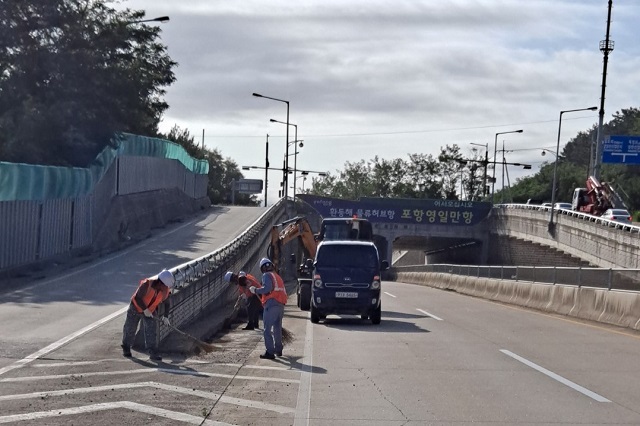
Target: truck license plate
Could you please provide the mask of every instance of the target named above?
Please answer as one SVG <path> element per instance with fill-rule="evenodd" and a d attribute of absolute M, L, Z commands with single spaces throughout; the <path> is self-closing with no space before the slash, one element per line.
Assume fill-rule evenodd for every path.
<path fill-rule="evenodd" d="M 356 298 L 358 297 L 358 293 L 356 292 L 341 292 L 339 291 L 335 293 L 335 297 L 338 298 Z"/>

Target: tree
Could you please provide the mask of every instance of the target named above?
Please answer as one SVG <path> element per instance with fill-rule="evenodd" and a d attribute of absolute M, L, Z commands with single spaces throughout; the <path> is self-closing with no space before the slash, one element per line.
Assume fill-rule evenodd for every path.
<path fill-rule="evenodd" d="M 173 68 L 177 65 L 167 54 L 166 47 L 159 42 L 160 27 L 133 22 L 144 17 L 144 11 L 118 11 L 107 6 L 107 0 L 32 0 L 32 1 L 0 1 L 0 119 L 0 160 L 5 161 L 81 167 L 88 165 L 103 148 L 113 143 L 114 135 L 121 132 L 155 136 L 160 118 L 168 106 L 163 99 L 164 88 L 174 82 Z"/>
<path fill-rule="evenodd" d="M 213 204 L 230 204 L 232 200 L 232 180 L 237 181 L 244 178 L 236 162 L 228 158 L 224 159 L 222 155 L 217 149 L 211 150 L 198 146 L 195 142 L 194 138 L 187 129 L 182 129 L 175 124 L 166 135 L 158 134 L 160 138 L 172 141 L 182 146 L 193 158 L 203 158 L 207 160 L 209 164 L 208 182 L 207 194 Z M 235 204 L 242 205 L 249 205 L 254 206 L 259 205 L 256 195 L 235 193 Z"/>

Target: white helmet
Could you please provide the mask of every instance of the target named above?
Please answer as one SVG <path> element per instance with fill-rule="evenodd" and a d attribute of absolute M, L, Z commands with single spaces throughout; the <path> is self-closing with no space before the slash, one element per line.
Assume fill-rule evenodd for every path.
<path fill-rule="evenodd" d="M 232 279 L 234 274 L 233 273 L 232 271 L 227 271 L 224 277 L 224 280 L 227 282 L 231 282 Z"/>
<path fill-rule="evenodd" d="M 246 272 L 242 271 L 241 270 L 238 274 L 238 276 L 239 278 L 244 277 L 248 276 L 247 275 Z"/>
<path fill-rule="evenodd" d="M 273 265 L 272 261 L 268 258 L 265 257 L 260 260 L 260 269 L 261 269 L 266 265 L 268 265 L 273 266 Z"/>
<path fill-rule="evenodd" d="M 169 271 L 165 269 L 158 274 L 158 279 L 164 284 L 171 289 L 174 285 L 175 283 L 175 279 L 172 273 Z"/>

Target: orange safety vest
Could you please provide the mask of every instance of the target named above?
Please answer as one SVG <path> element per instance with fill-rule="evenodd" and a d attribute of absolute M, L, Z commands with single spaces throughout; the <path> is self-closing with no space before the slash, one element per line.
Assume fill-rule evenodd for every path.
<path fill-rule="evenodd" d="M 138 312 L 142 313 L 146 309 L 153 313 L 158 306 L 169 296 L 170 292 L 169 288 L 160 281 L 156 280 L 143 279 L 134 293 L 131 299 L 132 303 Z M 152 285 L 157 282 L 157 286 Z"/>
<path fill-rule="evenodd" d="M 249 287 L 253 286 L 257 288 L 261 288 L 262 286 L 260 282 L 253 276 L 250 274 L 246 274 L 246 278 L 248 282 L 245 286 L 238 285 L 238 290 L 241 296 L 242 294 L 246 295 L 248 299 L 249 298 L 254 295 L 250 292 Z"/>
<path fill-rule="evenodd" d="M 272 274 L 273 289 L 270 293 L 261 295 L 261 299 L 264 306 L 269 299 L 274 299 L 281 304 L 286 305 L 287 301 L 287 295 L 283 280 L 277 273 L 273 272 L 265 272 L 265 274 Z"/>

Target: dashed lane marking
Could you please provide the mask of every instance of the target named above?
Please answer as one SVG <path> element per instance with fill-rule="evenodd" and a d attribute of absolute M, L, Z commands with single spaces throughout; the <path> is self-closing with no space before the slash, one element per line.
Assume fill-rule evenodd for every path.
<path fill-rule="evenodd" d="M 501 349 L 500 352 L 530 367 L 567 386 L 599 402 L 611 402 L 611 401 L 594 392 L 591 391 L 567 379 L 542 367 L 518 355 L 507 350 Z"/>
<path fill-rule="evenodd" d="M 215 377 L 235 379 L 273 382 L 292 383 L 300 383 L 301 380 L 250 376 L 243 376 L 230 374 L 212 373 L 159 368 L 145 368 L 120 371 L 100 372 L 93 372 L 45 376 L 23 377 L 7 378 L 0 380 L 0 382 L 8 383 L 37 381 L 42 380 L 49 380 L 69 378 L 77 378 L 97 376 L 108 376 L 125 375 L 139 373 L 149 373 L 153 371 L 170 374 L 185 375 L 190 375 L 198 377 Z"/>
<path fill-rule="evenodd" d="M 20 421 L 26 421 L 71 415 L 83 414 L 116 409 L 126 409 L 172 420 L 196 425 L 219 426 L 233 426 L 227 423 L 209 420 L 183 413 L 168 410 L 157 407 L 145 405 L 128 401 L 119 401 L 117 402 L 102 403 L 70 408 L 45 411 L 5 416 L 0 416 L 0 423 L 8 423 Z"/>
<path fill-rule="evenodd" d="M 290 414 L 296 411 L 291 408 L 278 405 L 243 399 L 225 396 L 213 392 L 203 391 L 155 382 L 142 382 L 140 383 L 131 383 L 100 386 L 50 391 L 35 392 L 31 393 L 0 396 L 0 401 L 6 401 L 21 400 L 37 398 L 45 398 L 59 396 L 65 396 L 115 390 L 125 390 L 148 387 L 186 395 L 199 397 L 211 400 L 218 400 L 224 403 L 251 408 L 266 410 L 284 414 Z"/>
<path fill-rule="evenodd" d="M 443 319 L 436 316 L 424 310 L 416 308 L 416 310 L 430 317 L 439 321 L 443 321 Z"/>
<path fill-rule="evenodd" d="M 386 292 L 383 293 L 393 298 L 396 298 L 396 296 L 390 293 Z"/>

